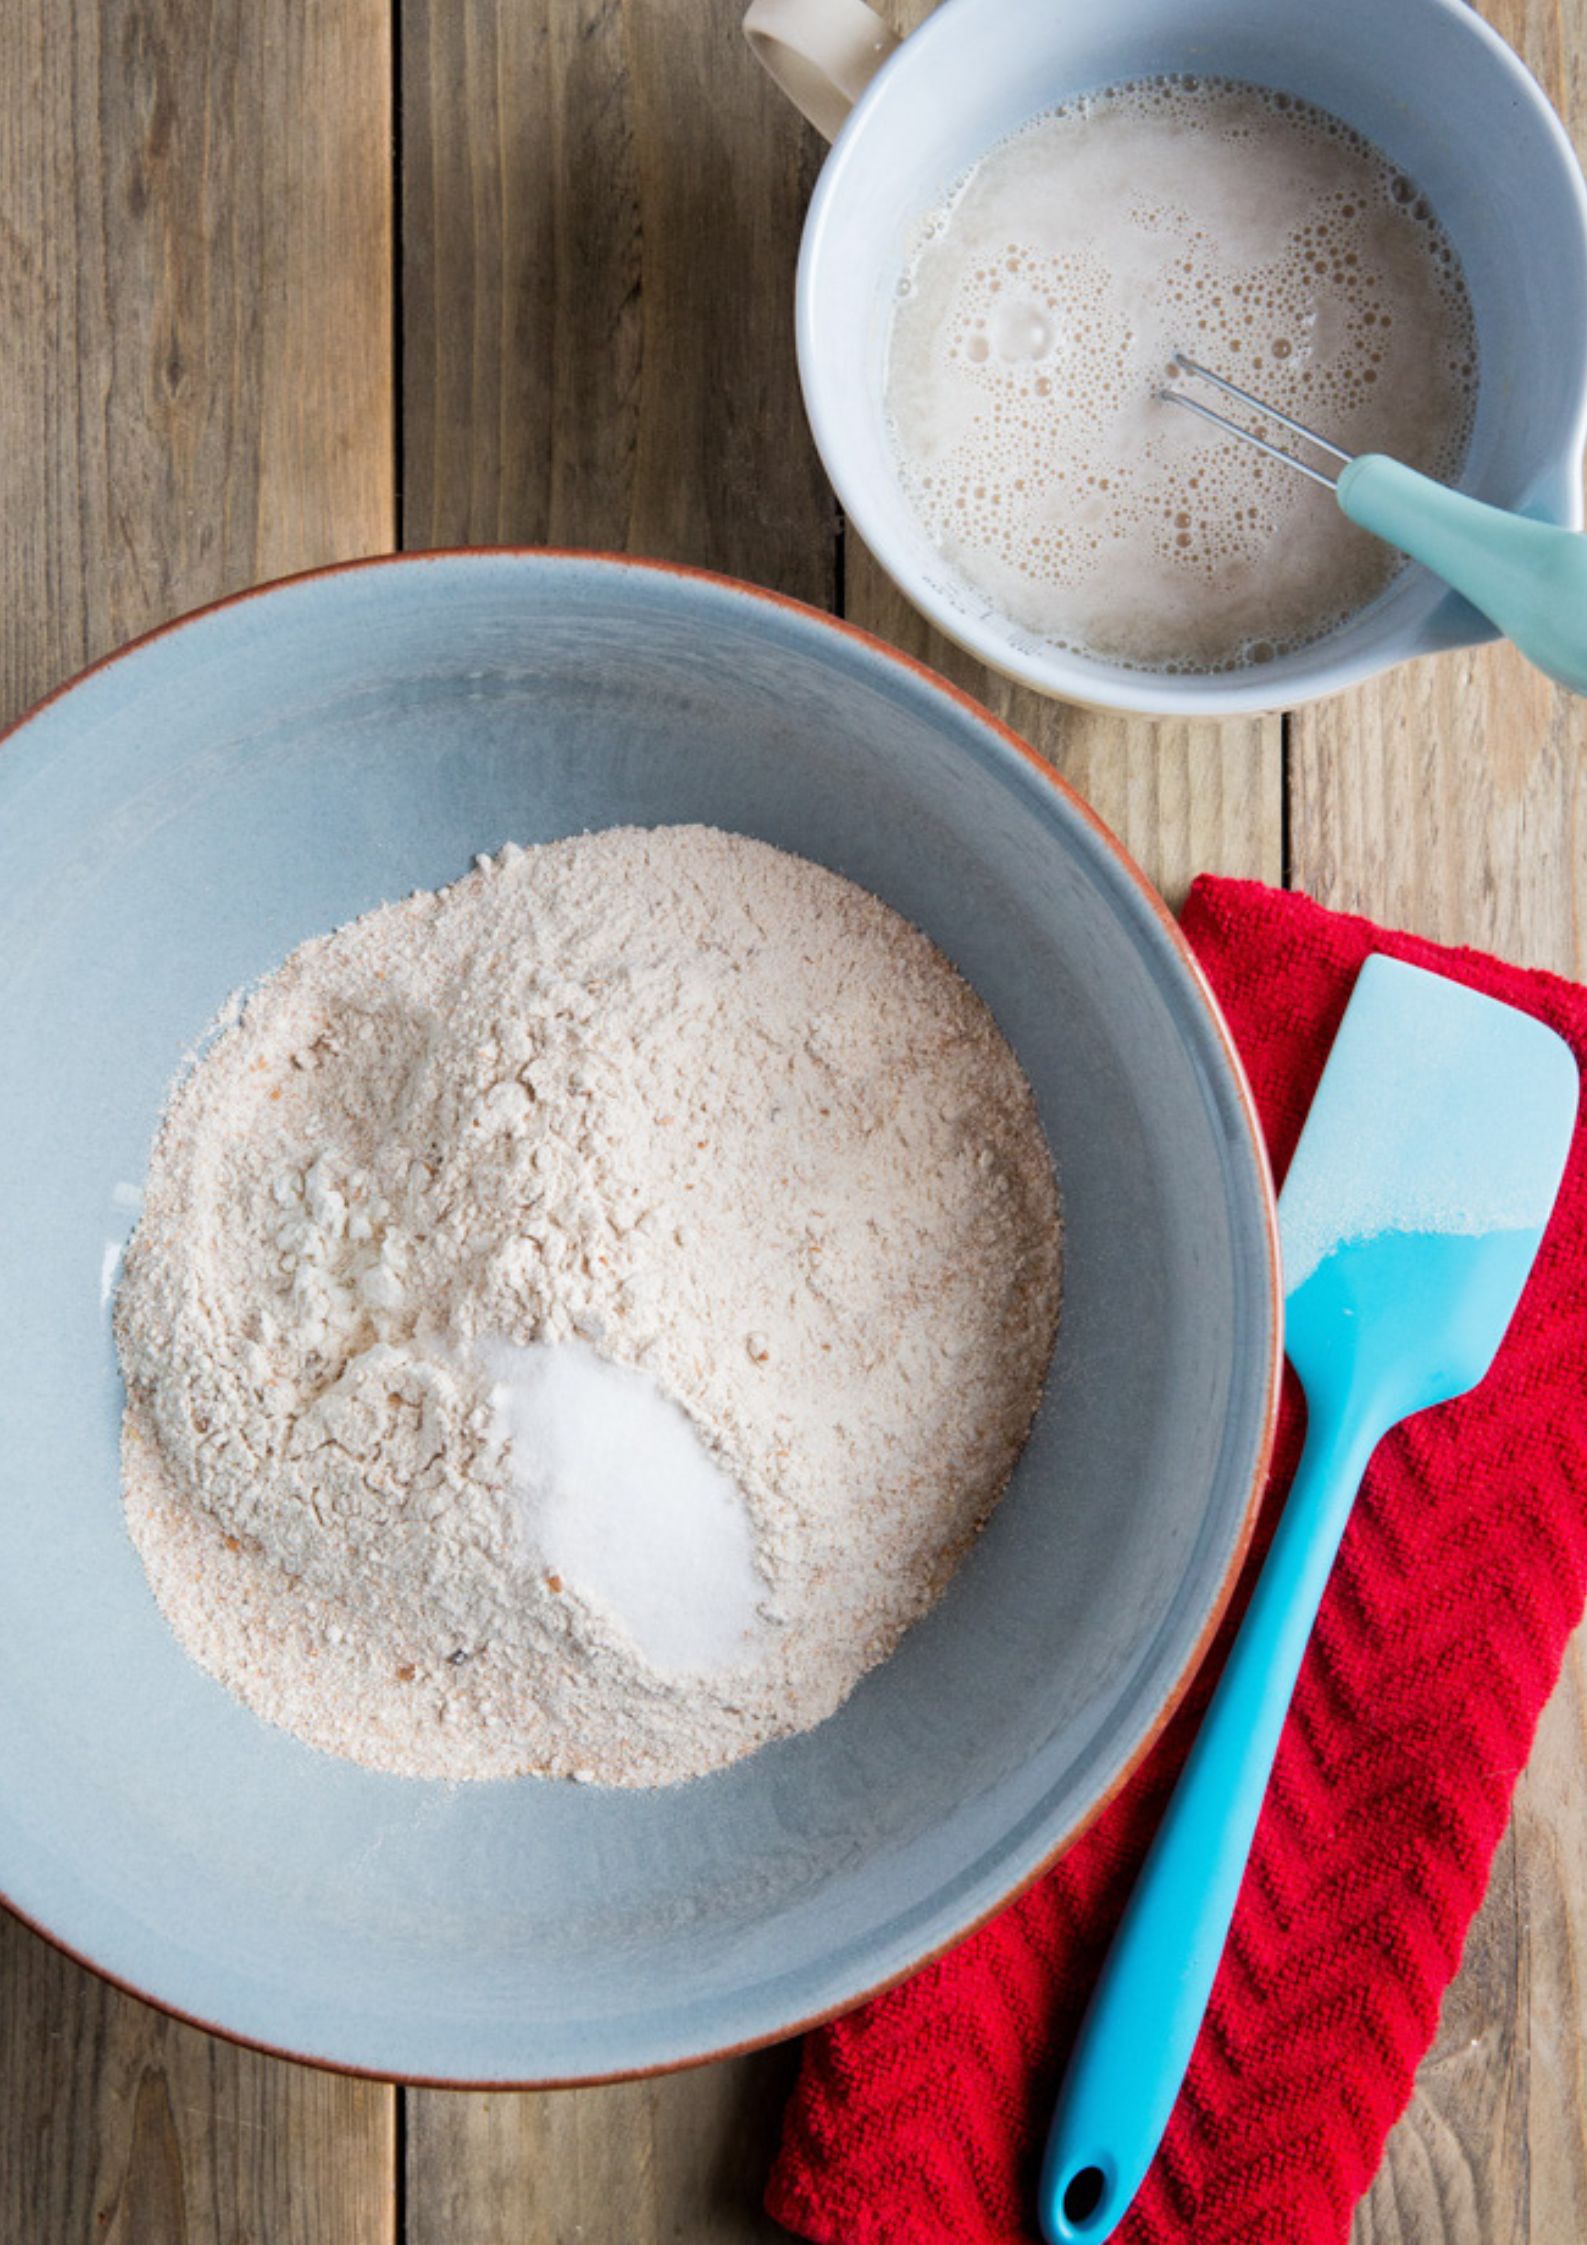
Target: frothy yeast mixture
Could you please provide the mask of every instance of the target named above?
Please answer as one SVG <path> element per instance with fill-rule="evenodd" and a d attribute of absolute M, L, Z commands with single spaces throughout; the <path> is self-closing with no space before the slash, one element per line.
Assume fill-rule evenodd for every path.
<path fill-rule="evenodd" d="M 1400 556 L 1344 519 L 1330 493 L 1156 397 L 1180 349 L 1355 450 L 1384 450 L 1446 480 L 1459 474 L 1472 421 L 1477 373 L 1473 320 L 1457 257 L 1424 195 L 1353 128 L 1287 94 L 1220 80 L 1174 77 L 1123 84 L 1046 113 L 989 152 L 923 222 L 899 283 L 886 396 L 900 478 L 935 543 L 973 590 L 1034 635 L 1133 666 L 1179 672 L 1239 669 L 1310 641 L 1376 597 L 1401 565 Z"/>

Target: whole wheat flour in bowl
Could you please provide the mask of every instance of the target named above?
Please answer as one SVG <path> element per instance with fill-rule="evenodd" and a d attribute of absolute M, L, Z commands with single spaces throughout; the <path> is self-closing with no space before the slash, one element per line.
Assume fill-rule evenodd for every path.
<path fill-rule="evenodd" d="M 126 1519 L 166 1619 L 190 1654 L 265 1718 L 326 1749 L 399 1774 L 461 1778 L 544 1772 L 632 1786 L 687 1779 L 825 1718 L 935 1600 L 1008 1479 L 1031 1422 L 1053 1345 L 1060 1275 L 1057 1188 L 1027 1083 L 985 1006 L 927 939 L 873 896 L 807 860 L 710 828 L 614 829 L 484 860 L 451 889 L 418 894 L 300 948 L 249 997 L 170 1099 L 117 1303 Z"/>

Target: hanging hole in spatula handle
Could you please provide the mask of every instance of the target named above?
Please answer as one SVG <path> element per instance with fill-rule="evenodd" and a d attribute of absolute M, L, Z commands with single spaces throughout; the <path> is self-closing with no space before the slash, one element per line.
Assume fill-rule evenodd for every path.
<path fill-rule="evenodd" d="M 1122 2210 L 1113 2206 L 1108 2173 L 1104 2165 L 1093 2162 L 1077 2166 L 1064 2178 L 1060 2178 L 1055 2207 L 1048 2213 L 1047 2235 L 1065 2245 L 1069 2242 L 1104 2238 Z"/>

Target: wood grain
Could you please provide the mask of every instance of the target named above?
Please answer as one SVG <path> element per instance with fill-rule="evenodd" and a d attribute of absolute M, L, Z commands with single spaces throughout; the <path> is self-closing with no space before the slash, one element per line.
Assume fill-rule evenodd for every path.
<path fill-rule="evenodd" d="M 827 607 L 835 591 L 838 520 L 805 427 L 793 357 L 792 280 L 798 235 L 821 152 L 763 78 L 739 37 L 737 0 L 402 0 L 404 543 L 549 542 L 632 550 L 723 568 Z M 407 2245 L 746 2245 L 783 2236 L 758 2209 L 789 2079 L 790 2053 L 774 2052 L 654 2082 L 544 2096 L 417 2092 L 407 2097 Z"/>
<path fill-rule="evenodd" d="M 395 531 L 389 27 L 384 0 L 302 9 L 292 0 L 8 0 L 0 12 L 0 467 L 0 713 L 11 715 L 86 660 L 172 614 L 273 573 L 390 545 Z M 0 2238 L 13 2245 L 387 2245 L 394 2233 L 394 2109 L 391 2091 L 278 2064 L 169 2022 L 70 1963 L 7 1917 L 0 1924 Z"/>
<path fill-rule="evenodd" d="M 0 13 L 0 76 L 8 123 L 0 142 L 0 286 L 4 286 L 0 418 L 0 705 L 10 714 L 89 658 L 178 611 L 275 573 L 390 545 L 394 528 L 389 37 L 384 0 L 304 11 L 287 0 L 75 0 L 9 0 Z"/>
<path fill-rule="evenodd" d="M 1291 722 L 1289 809 L 1292 879 L 1319 899 L 1451 942 L 1468 942 L 1579 977 L 1586 971 L 1587 704 L 1558 693 L 1502 647 L 1408 666 L 1360 690 L 1297 715 Z M 1460 1973 L 1446 1996 L 1440 2034 L 1355 2225 L 1355 2245 L 1559 2245 L 1587 2235 L 1587 1651 L 1579 1634 L 1541 1727 Z M 1575 59 L 1583 17 L 1529 0 L 1495 0 L 1483 10 L 1529 62 L 1582 146 L 1587 136 L 1587 97 Z"/>
<path fill-rule="evenodd" d="M 174 2022 L 108 1986 L 7 1920 L 0 1965 L 0 2236 L 9 2245 L 322 2245 L 393 2245 L 396 2230 L 392 2091 L 261 2056 Z"/>
<path fill-rule="evenodd" d="M 834 588 L 835 513 L 803 421 L 794 362 L 791 270 L 818 153 L 759 71 L 740 38 L 733 0 L 402 0 L 404 541 L 408 545 L 545 542 L 634 551 L 713 566 L 829 606 Z"/>
<path fill-rule="evenodd" d="M 773 2245 L 787 2236 L 759 2208 L 797 2058 L 794 2045 L 679 2075 L 596 2090 L 530 2096 L 427 2092 L 410 2098 L 406 2245 L 614 2245 Z"/>

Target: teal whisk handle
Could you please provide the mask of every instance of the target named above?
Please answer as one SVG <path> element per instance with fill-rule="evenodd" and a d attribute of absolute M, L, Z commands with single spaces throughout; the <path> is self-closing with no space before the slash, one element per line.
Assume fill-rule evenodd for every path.
<path fill-rule="evenodd" d="M 1577 693 L 1587 693 L 1587 535 L 1504 511 L 1449 488 L 1382 454 L 1363 454 L 1341 470 L 1336 488 L 1340 505 L 1350 519 L 1430 568 L 1475 606 L 1547 676 Z"/>

